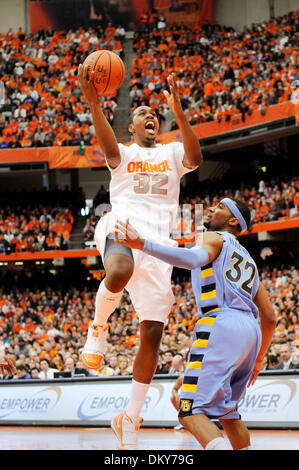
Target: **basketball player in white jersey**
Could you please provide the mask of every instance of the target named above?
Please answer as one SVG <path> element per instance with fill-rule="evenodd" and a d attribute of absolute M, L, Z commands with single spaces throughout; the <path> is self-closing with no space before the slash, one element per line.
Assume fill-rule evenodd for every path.
<path fill-rule="evenodd" d="M 112 233 L 117 219 L 130 220 L 143 236 L 171 245 L 175 244 L 170 238 L 170 231 L 177 215 L 180 185 L 180 180 L 183 175 L 199 167 L 202 162 L 202 154 L 199 142 L 183 111 L 174 73 L 168 77 L 170 92 L 163 91 L 170 110 L 175 114 L 183 142 L 174 142 L 164 145 L 158 144 L 156 140 L 159 130 L 159 123 L 155 112 L 149 106 L 141 106 L 133 112 L 129 126 L 134 143 L 130 146 L 118 144 L 113 130 L 103 114 L 93 82 L 93 74 L 88 81 L 86 69 L 80 64 L 78 72 L 79 83 L 91 109 L 97 140 L 103 151 L 111 174 L 110 193 L 111 212 L 100 219 L 95 231 L 95 240 L 105 268 L 106 276 L 100 285 L 96 297 L 95 314 L 94 321 L 90 323 L 87 340 L 82 353 L 82 361 L 87 368 L 100 369 L 104 357 L 107 333 L 107 320 L 118 306 L 125 287 L 128 292 L 140 323 L 140 347 L 134 362 L 131 394 L 127 409 L 112 421 L 112 428 L 118 440 L 120 449 L 137 449 L 137 432 L 142 422 L 140 415 L 144 401 L 157 365 L 160 343 L 164 326 L 174 301 L 171 285 L 171 277 L 172 269 L 170 265 L 145 254 L 114 242 Z"/>

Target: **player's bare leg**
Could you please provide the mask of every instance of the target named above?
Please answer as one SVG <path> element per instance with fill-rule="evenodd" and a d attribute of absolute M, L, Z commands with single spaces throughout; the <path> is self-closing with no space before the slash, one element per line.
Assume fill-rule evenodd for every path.
<path fill-rule="evenodd" d="M 117 293 L 122 292 L 125 287 L 129 281 L 133 273 L 134 268 L 134 264 L 133 260 L 129 257 L 125 255 L 121 254 L 112 254 L 105 259 L 105 270 L 106 274 L 105 281 L 105 285 L 108 290 L 113 293 Z"/>
<path fill-rule="evenodd" d="M 133 373 L 134 380 L 143 383 L 150 384 L 157 367 L 160 346 L 163 330 L 163 323 L 155 321 L 143 321 L 140 325 L 140 346 L 134 362 Z"/>
<path fill-rule="evenodd" d="M 205 450 L 230 450 L 226 443 L 220 430 L 207 416 L 201 413 L 202 414 L 197 414 L 179 418 L 180 423 L 184 426 L 184 428 L 191 432 Z"/>
<path fill-rule="evenodd" d="M 87 338 L 81 357 L 82 361 L 86 368 L 98 370 L 101 367 L 106 349 L 107 325 L 107 321 L 109 317 L 119 305 L 123 290 L 132 275 L 134 268 L 134 263 L 131 257 L 121 254 L 115 254 L 108 256 L 105 260 L 105 265 L 106 277 L 101 283 L 96 295 L 94 322 L 90 322 Z"/>
<path fill-rule="evenodd" d="M 234 450 L 239 450 L 248 448 L 251 446 L 250 441 L 250 435 L 248 430 L 246 426 L 241 419 L 219 419 L 220 422 L 229 439 L 232 446 Z"/>

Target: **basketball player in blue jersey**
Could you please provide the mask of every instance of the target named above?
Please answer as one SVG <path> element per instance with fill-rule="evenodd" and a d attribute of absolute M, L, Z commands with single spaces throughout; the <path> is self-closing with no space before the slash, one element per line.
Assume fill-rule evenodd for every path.
<path fill-rule="evenodd" d="M 236 237 L 248 228 L 250 223 L 250 213 L 247 205 L 237 199 L 223 198 L 216 207 L 211 207 L 204 221 L 207 231 L 203 233 L 201 245 L 190 249 L 166 246 L 142 239 L 136 231 L 129 223 L 117 222 L 114 232 L 119 242 L 143 251 L 174 266 L 191 270 L 192 285 L 198 306 L 199 318 L 196 324 L 180 395 L 179 419 L 184 428 L 190 431 L 206 450 L 230 450 L 221 431 L 211 419 L 218 419 L 227 435 L 234 450 L 251 449 L 250 435 L 237 410 L 238 404 L 245 393 L 246 387 L 254 383 L 262 367 L 262 360 L 268 349 L 276 326 L 276 317 L 268 296 L 259 278 L 256 265 L 248 252 L 238 241 Z"/>

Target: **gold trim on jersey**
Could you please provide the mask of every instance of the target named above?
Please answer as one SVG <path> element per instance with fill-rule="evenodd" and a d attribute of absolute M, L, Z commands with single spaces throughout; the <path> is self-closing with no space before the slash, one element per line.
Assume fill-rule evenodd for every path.
<path fill-rule="evenodd" d="M 201 361 L 197 361 L 191 362 L 191 361 L 187 364 L 187 368 L 190 369 L 200 369 L 202 365 L 202 362 Z"/>
<path fill-rule="evenodd" d="M 206 325 L 213 325 L 215 321 L 215 317 L 211 317 L 207 316 L 208 317 L 204 317 L 198 320 L 197 324 Z M 209 313 L 212 312 L 219 310 L 219 308 L 217 307 L 209 312 Z"/>
<path fill-rule="evenodd" d="M 201 277 L 204 278 L 213 276 L 213 265 L 214 264 L 210 263 L 205 266 L 201 268 Z"/>
<path fill-rule="evenodd" d="M 193 385 L 194 384 L 183 384 L 182 387 L 181 391 L 183 392 L 194 393 L 196 392 L 197 384 Z"/>
<path fill-rule="evenodd" d="M 192 347 L 197 347 L 206 348 L 208 343 L 208 341 L 210 334 L 209 332 L 196 332 L 196 339 L 194 343 L 193 342 Z"/>
<path fill-rule="evenodd" d="M 195 341 L 192 345 L 192 347 L 197 347 L 206 348 L 208 343 L 208 340 L 205 340 L 199 339 Z"/>
<path fill-rule="evenodd" d="M 216 298 L 216 289 L 213 289 L 213 290 L 205 292 L 202 292 L 201 295 L 200 300 L 207 300 L 212 298 Z"/>

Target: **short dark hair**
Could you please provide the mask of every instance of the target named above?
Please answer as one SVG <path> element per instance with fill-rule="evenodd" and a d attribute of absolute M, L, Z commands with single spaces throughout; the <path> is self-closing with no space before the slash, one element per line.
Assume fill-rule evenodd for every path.
<path fill-rule="evenodd" d="M 176 356 L 180 356 L 183 360 L 184 359 L 183 354 L 177 351 L 176 350 L 174 357 Z"/>
<path fill-rule="evenodd" d="M 49 366 L 50 366 L 50 363 L 48 359 L 47 358 L 43 358 L 40 360 L 40 364 L 42 361 L 46 361 Z"/>
<path fill-rule="evenodd" d="M 247 225 L 247 229 L 250 230 L 251 222 L 251 216 L 250 211 L 246 203 L 238 199 L 230 197 L 232 198 L 229 198 L 233 201 L 241 213 Z M 240 230 L 241 232 L 241 228 L 240 226 Z"/>
<path fill-rule="evenodd" d="M 156 113 L 157 112 L 150 107 L 151 106 L 145 105 L 139 105 L 141 106 L 136 106 L 138 107 L 130 111 L 128 119 L 128 125 L 132 124 L 133 122 L 134 117 L 135 113 L 136 110 L 141 107 L 146 107 L 152 109 L 152 111 Z"/>
<path fill-rule="evenodd" d="M 169 349 L 165 351 L 164 350 L 163 355 L 166 353 L 171 353 L 174 358 L 175 352 L 173 350 Z"/>

